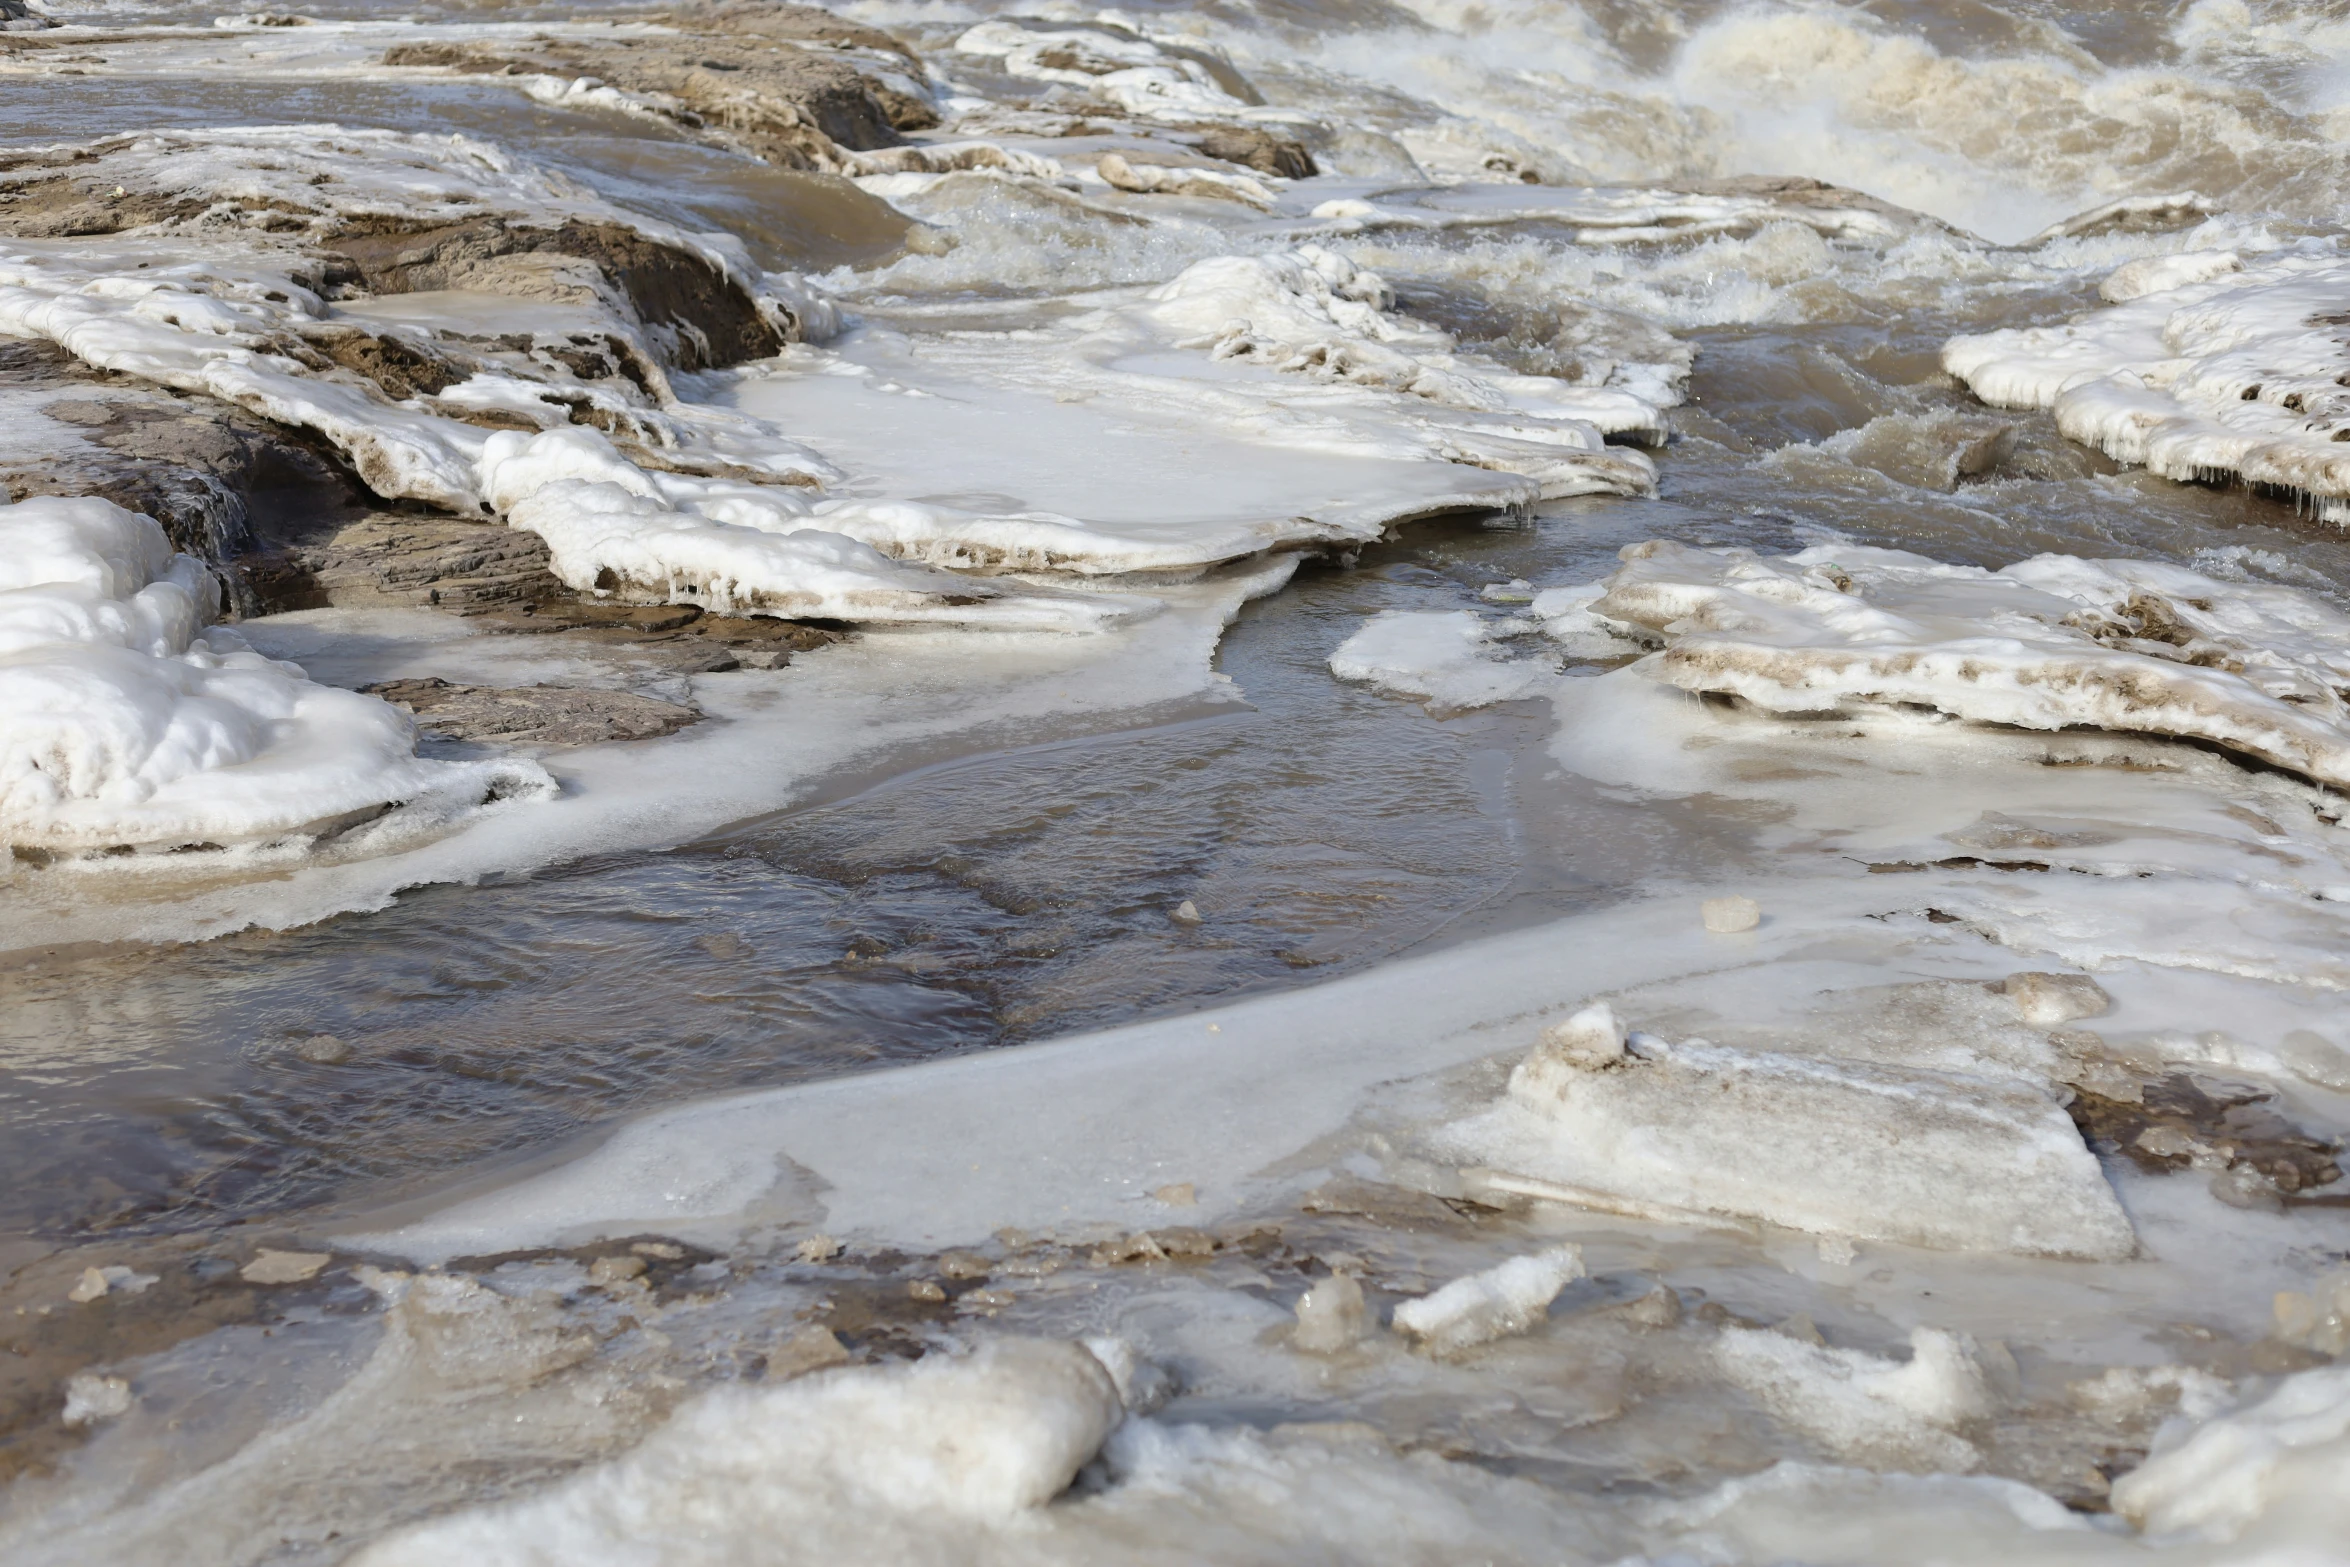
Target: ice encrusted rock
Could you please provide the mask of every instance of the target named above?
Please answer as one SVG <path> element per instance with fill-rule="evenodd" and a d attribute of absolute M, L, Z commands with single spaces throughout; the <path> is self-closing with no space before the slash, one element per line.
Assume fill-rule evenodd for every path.
<path fill-rule="evenodd" d="M 2134 261 L 2109 280 L 2104 293 L 2116 304 L 2054 327 L 2008 329 L 1951 339 L 1942 352 L 1943 366 L 1993 406 L 2052 409 L 2061 432 L 2123 461 L 2181 481 L 2228 475 L 2313 496 L 2321 515 L 2337 521 L 2350 512 L 2350 396 L 2339 380 L 2350 368 L 2342 327 L 2350 261 L 2325 250 L 2303 248 L 2247 265 L 2230 252 L 2202 252 Z"/>
<path fill-rule="evenodd" d="M 28 851 L 71 854 L 122 846 L 162 848 L 316 839 L 362 824 L 381 836 L 400 824 L 369 821 L 388 811 L 411 827 L 452 820 L 494 799 L 551 797 L 556 785 L 537 764 L 516 759 L 454 763 L 418 759 L 412 721 L 380 699 L 311 683 L 297 667 L 255 654 L 234 632 L 206 624 L 218 609 L 216 584 L 199 562 L 172 551 L 158 523 L 95 498 L 35 498 L 0 511 L 0 842 Z"/>
<path fill-rule="evenodd" d="M 1715 1363 L 1725 1379 L 1845 1461 L 1876 1469 L 1964 1473 L 1981 1466 L 1981 1453 L 1956 1428 L 1991 1411 L 1990 1393 L 1971 1339 L 1923 1326 L 1911 1332 L 1912 1358 L 1904 1364 L 1858 1350 L 1827 1348 L 1773 1330 L 1725 1329 L 1715 1348 Z"/>
<path fill-rule="evenodd" d="M 1381 611 L 1332 652 L 1328 665 L 1335 676 L 1393 694 L 1423 698 L 1439 709 L 1466 709 L 1542 695 L 1557 681 L 1556 672 L 1541 658 L 1503 656 L 1502 641 L 1525 629 L 1522 623 L 1495 621 L 1465 610 L 1447 612 Z"/>
<path fill-rule="evenodd" d="M 1631 547 L 1591 612 L 1661 636 L 1665 651 L 1643 668 L 1683 690 L 1730 693 L 1770 712 L 1815 712 L 1852 701 L 1920 705 L 1972 720 L 2043 730 L 2088 727 L 2202 740 L 2328 784 L 2350 785 L 2350 617 L 2314 595 L 2285 587 L 2230 583 L 2161 563 L 2042 555 L 1995 572 L 1860 546 L 1822 546 L 1776 558 L 1655 541 Z"/>
<path fill-rule="evenodd" d="M 1820 1234 L 1938 1248 L 2116 1259 L 2133 1253 L 2136 1239 L 2099 1166 L 2053 1094 L 2033 1082 L 1661 1040 L 1643 1033 L 1612 1063 L 1545 1039 L 1512 1071 L 1504 1099 L 1433 1134 L 1431 1149 L 1458 1162 L 1532 1183 L 1660 1209 L 1752 1219 Z"/>
<path fill-rule="evenodd" d="M 1106 13 L 1103 21 L 1054 23 L 1025 17 L 987 20 L 959 35 L 952 47 L 961 53 L 994 60 L 1009 76 L 1076 87 L 1138 115 L 1224 115 L 1254 99 L 1236 71 L 1193 46 L 1168 48 Z"/>
<path fill-rule="evenodd" d="M 1422 1348 L 1435 1355 L 1455 1354 L 1502 1337 L 1525 1333 L 1544 1319 L 1552 1302 L 1566 1285 L 1585 1276 L 1580 1246 L 1564 1243 L 1455 1280 L 1428 1295 L 1396 1306 L 1393 1316 L 1394 1327 L 1418 1340 Z"/>
<path fill-rule="evenodd" d="M 845 1530 L 873 1545 L 879 1521 L 953 1520 L 958 1528 L 997 1524 L 1040 1507 L 1066 1487 L 1125 1414 L 1111 1373 L 1092 1352 L 1078 1344 L 1008 1339 L 991 1341 L 965 1357 L 934 1354 L 914 1363 L 821 1371 L 780 1385 L 720 1389 L 697 1398 L 626 1457 L 516 1501 L 489 1506 L 415 1526 L 359 1552 L 354 1567 L 643 1559 L 733 1560 L 715 1546 L 672 1559 L 666 1549 L 680 1540 L 704 1539 L 721 1519 L 729 1539 L 796 1542 L 788 1560 L 825 1560 L 828 1531 Z"/>

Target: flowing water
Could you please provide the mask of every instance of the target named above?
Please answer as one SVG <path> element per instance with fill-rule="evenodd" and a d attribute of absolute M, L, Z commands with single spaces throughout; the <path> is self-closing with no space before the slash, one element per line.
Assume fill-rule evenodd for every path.
<path fill-rule="evenodd" d="M 191 8 L 51 2 L 58 28 L 1 35 L 0 152 L 136 133 L 331 125 L 486 146 L 642 221 L 732 236 L 752 269 L 833 302 L 840 330 L 741 369 L 672 369 L 678 405 L 757 421 L 834 467 L 830 495 L 987 518 L 1070 515 L 1114 542 L 1079 571 L 977 561 L 975 577 L 1045 594 L 1162 595 L 1184 632 L 869 628 L 775 670 L 668 672 L 409 611 L 317 609 L 245 620 L 252 645 L 339 686 L 423 673 L 509 684 L 617 680 L 714 715 L 682 737 L 544 756 L 563 798 L 505 804 L 411 850 L 151 883 L 43 866 L 0 883 L 19 908 L 0 967 L 0 1254 L 18 1303 L 117 1255 L 160 1269 L 305 1237 L 547 1167 L 619 1121 L 725 1091 L 785 1088 L 1271 998 L 1577 918 L 1577 950 L 1612 951 L 1611 912 L 1655 891 L 1757 884 L 1900 796 L 1976 788 L 1963 814 L 2034 807 L 1972 761 L 1860 764 L 1851 798 L 1769 791 L 1834 763 L 1749 762 L 1733 783 L 1655 788 L 1557 749 L 1573 697 L 1451 705 L 1333 677 L 1332 654 L 1383 611 L 1507 618 L 1540 589 L 1598 581 L 1647 539 L 1770 555 L 1879 547 L 1991 571 L 2039 555 L 2161 563 L 2350 608 L 2350 546 L 2319 485 L 2165 476 L 2041 408 L 1991 408 L 1941 361 L 1951 339 L 2116 311 L 2099 285 L 2149 256 L 2334 257 L 2350 175 L 2350 7 L 2295 1 L 1882 0 L 1869 4 L 1616 0 L 1227 0 L 1084 8 L 861 0 L 834 9 L 904 41 L 892 69 L 938 107 L 918 142 L 987 141 L 1058 165 L 848 173 L 763 163 L 704 122 L 515 84 L 553 79 L 383 64 L 403 41 L 510 52 L 665 20 L 640 6 L 323 4 L 283 27 Z M 612 1461 L 605 1484 L 674 1496 L 654 1457 L 618 1458 L 687 1391 L 738 1379 L 732 1349 L 855 1292 L 744 1243 L 716 1317 L 597 1362 L 596 1417 L 533 1406 L 519 1446 L 433 1392 L 311 1430 L 362 1468 L 447 1419 L 471 1475 L 359 1481 L 332 1465 L 253 1491 L 264 1431 L 322 1419 L 397 1289 L 344 1279 L 278 1324 L 316 1351 L 266 1350 L 245 1324 L 56 1348 L 0 1408 L 0 1463 L 24 1560 L 163 1561 L 183 1526 L 195 1560 L 337 1560 L 401 1525 Z M 1130 1304 L 1041 1307 L 1034 1332 L 1118 1331 L 1170 1365 L 1199 1427 L 1328 1420 L 1552 1494 L 1686 1498 L 1785 1457 L 1887 1472 L 1988 1468 L 2093 1511 L 2151 1441 L 2145 1415 L 2072 1490 L 2014 1434 L 1889 1458 L 1737 1380 L 1616 1358 L 1604 1398 L 1546 1362 L 1354 1404 L 1256 1369 L 1266 1330 L 1206 1298 L 1295 1294 L 1276 1260 L 1225 1250 L 1219 1274 Z M 1200 1542 L 1165 1559 L 1777 1559 L 1926 1560 L 1910 1522 L 1957 1503 L 1869 1494 L 1882 1533 L 1838 1544 L 1768 1523 L 1564 1523 L 1519 1492 L 1413 1491 L 1391 1538 L 1285 1533 L 1353 1505 L 1326 1475 L 1243 1517 L 1204 1456 L 1112 1451 L 1078 1482 L 1095 1522 L 1033 1537 L 857 1536 L 827 1512 L 719 1515 L 701 1546 L 673 1519 L 657 1548 L 580 1502 L 395 1540 L 381 1561 L 766 1561 L 763 1530 L 801 1531 L 836 1560 L 1161 1560 L 1154 1529 Z M 1097 322 L 1214 258 L 1281 256 L 1308 242 L 1385 279 L 1388 318 L 1428 323 L 1531 424 L 1529 377 L 1572 387 L 1585 467 L 1646 453 L 1655 484 L 1563 482 L 1425 389 L 1311 407 L 1263 362 Z M 2106 1365 L 2097 1294 L 2232 1343 L 2265 1342 L 2267 1294 L 2201 1300 L 2188 1283 L 2062 1282 L 2002 1256 L 1983 1285 L 1888 1242 L 1901 1283 L 1963 1296 L 1985 1341 L 2001 1286 L 2056 1325 L 2004 1328 L 2024 1368 Z M 1702 1280 L 1738 1314 L 1890 1353 L 1900 1334 L 1841 1338 L 1780 1244 L 1671 1229 L 1580 1238 L 1593 1270 Z M 2268 1289 L 2350 1257 L 2336 1206 L 2192 1212 L 2106 1152 L 2140 1235 L 2188 1234 Z M 1320 172 L 1239 196 L 1114 190 L 1095 159 L 1206 168 L 1179 136 L 1213 120 L 1299 141 Z M 2179 746 L 2228 811 L 2303 810 L 2245 854 L 2337 854 L 2322 768 L 2251 775 Z M 1308 557 L 1286 584 L 1225 588 L 1198 536 L 1337 513 L 1408 517 L 1394 528 L 1267 536 Z M 2350 1060 L 2324 931 L 2273 942 L 2298 1034 Z M 2350 1072 L 2282 1073 L 2264 1035 L 2206 1063 L 2251 1074 L 2323 1140 Z M 126 1373 L 138 1411 L 79 1450 L 107 1416 L 58 1425 L 64 1376 Z M 215 1462 L 266 1523 L 131 1498 Z M 430 290 L 344 304 L 468 330 L 482 298 Z M 2229 1360 L 2186 1349 L 2206 1380 L 2308 1371 L 2321 1350 Z M 423 1260 L 574 1244 L 523 1225 L 497 1244 L 347 1249 Z M 999 15 L 1106 63 L 979 45 L 974 26 Z M 199 1357 L 278 1368 L 284 1402 L 233 1399 Z M 174 229 L 156 258 L 241 266 L 243 238 Z M 1501 1254 L 1449 1235 L 1415 1253 L 1423 1286 Z M 841 1336 L 862 1359 L 946 1344 L 936 1324 Z M 891 558 L 973 569 L 961 535 L 888 544 Z M 127 239 L 24 239 L 44 267 Z M 1576 1407 L 1496 1413 L 1523 1376 Z M 166 376 L 57 339 L 125 384 Z M 1119 1513 L 1152 1484 L 1202 1512 Z M 556 1329 L 525 1323 L 495 1353 L 525 1361 Z M 1969 1512 L 1965 1551 L 2024 1550 Z M 1338 1235 L 1400 1294 L 1384 1242 Z M 1367 372 L 1324 367 L 1299 384 L 1386 387 Z M 1564 654 L 1569 685 L 1623 661 Z M 427 741 L 427 759 L 479 760 L 482 746 Z M 1486 1507 L 1491 1535 L 1429 1521 Z M 1462 997 L 1501 981 L 1464 959 Z"/>

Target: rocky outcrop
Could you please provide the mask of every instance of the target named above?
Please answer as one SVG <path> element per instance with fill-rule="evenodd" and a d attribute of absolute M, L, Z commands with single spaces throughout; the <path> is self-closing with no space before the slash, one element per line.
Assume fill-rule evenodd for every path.
<path fill-rule="evenodd" d="M 677 25 L 701 28 L 682 37 L 563 39 L 546 37 L 516 42 L 420 43 L 395 46 L 382 57 L 386 65 L 440 69 L 464 74 L 545 78 L 597 86 L 625 95 L 640 112 L 657 114 L 789 169 L 838 171 L 850 166 L 846 154 L 900 145 L 904 132 L 938 125 L 937 113 L 921 97 L 818 45 L 844 46 L 894 55 L 905 61 L 909 82 L 919 82 L 919 68 L 896 39 L 807 7 L 733 5 L 677 16 Z"/>
<path fill-rule="evenodd" d="M 413 713 L 422 729 L 445 738 L 505 744 L 572 746 L 659 738 L 676 732 L 702 717 L 696 708 L 625 691 L 541 685 L 507 688 L 455 684 L 436 677 L 387 682 L 363 688 Z"/>

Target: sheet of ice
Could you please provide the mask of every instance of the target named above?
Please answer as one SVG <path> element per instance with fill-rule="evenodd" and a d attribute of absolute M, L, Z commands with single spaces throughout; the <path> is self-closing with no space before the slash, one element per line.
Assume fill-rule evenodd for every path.
<path fill-rule="evenodd" d="M 1546 660 L 1512 655 L 1499 644 L 1533 629 L 1521 622 L 1499 621 L 1466 610 L 1443 612 L 1382 611 L 1374 616 L 1330 654 L 1331 673 L 1394 694 L 1428 699 L 1436 709 L 1465 709 L 1545 694 L 1558 677 Z"/>
<path fill-rule="evenodd" d="M 1774 222 L 1793 221 L 1828 237 L 1877 240 L 1901 236 L 1929 222 L 1863 195 L 1796 184 L 1784 199 L 1770 193 L 1702 194 L 1676 190 L 1477 183 L 1419 189 L 1387 189 L 1362 197 L 1337 197 L 1317 205 L 1311 214 L 1353 232 L 1374 227 L 1455 228 L 1511 225 L 1533 221 L 1571 226 L 1578 246 L 1626 245 L 1689 240 L 1720 234 L 1751 234 Z"/>
<path fill-rule="evenodd" d="M 1511 1178 L 1513 1190 L 1535 1191 L 1545 1184 L 1624 1200 L 1638 1208 L 1756 1219 L 1798 1230 L 1944 1249 L 2098 1258 L 2127 1257 L 2137 1245 L 2129 1223 L 2055 1093 L 2027 1081 L 1777 1053 L 1750 1053 L 1695 1040 L 1673 1044 L 1644 1033 L 1614 1059 L 1596 1059 L 1571 1039 L 1545 1039 L 1510 1074 L 1506 1099 L 1431 1134 L 1426 1143 L 1438 1156 Z"/>
<path fill-rule="evenodd" d="M 1913 704 L 1977 721 L 2042 730 L 2087 727 L 2203 740 L 2328 784 L 2350 783 L 2350 618 L 2314 595 L 2283 587 L 2228 583 L 2161 563 L 2040 556 L 1994 572 L 1859 546 L 1821 546 L 1779 559 L 1660 543 L 1634 546 L 1591 612 L 1662 637 L 1666 648 L 1643 671 L 1687 691 L 1730 693 L 1771 712 L 1817 712 L 1857 702 Z"/>
<path fill-rule="evenodd" d="M 531 761 L 438 762 L 418 759 L 413 722 L 381 699 L 314 684 L 297 667 L 262 657 L 232 630 L 207 624 L 218 611 L 218 585 L 198 560 L 174 553 L 157 523 L 100 499 L 38 498 L 0 509 L 0 840 L 22 853 L 70 856 L 122 846 L 164 851 L 194 848 L 318 849 L 339 857 L 386 852 L 461 822 L 493 801 L 545 799 L 555 792 L 554 780 Z"/>
<path fill-rule="evenodd" d="M 2350 518 L 2350 393 L 2340 383 L 2350 364 L 2339 320 L 2350 267 L 2329 245 L 2310 242 L 2249 264 L 2231 253 L 2192 253 L 2132 264 L 2107 282 L 2106 298 L 2121 301 L 2059 326 L 2009 329 L 1955 338 L 1943 348 L 1943 366 L 1995 407 L 2051 408 L 2063 434 L 2180 482 L 2227 476 L 2307 495 L 2328 520 Z"/>

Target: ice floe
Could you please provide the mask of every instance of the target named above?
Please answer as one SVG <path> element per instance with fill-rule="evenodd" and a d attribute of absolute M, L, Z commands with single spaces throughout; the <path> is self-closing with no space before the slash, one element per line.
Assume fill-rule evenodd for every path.
<path fill-rule="evenodd" d="M 24 856 L 76 856 L 100 850 L 334 846 L 337 853 L 381 852 L 457 822 L 490 801 L 549 797 L 556 785 L 538 765 L 525 760 L 450 762 L 419 759 L 411 720 L 380 699 L 311 683 L 297 667 L 257 655 L 234 631 L 208 624 L 218 609 L 218 586 L 200 562 L 172 551 L 158 524 L 99 499 L 40 498 L 0 508 L 0 754 L 0 840 Z"/>
<path fill-rule="evenodd" d="M 2350 266 L 2325 246 L 2307 246 L 2248 263 L 2233 252 L 2195 252 L 2134 261 L 2106 281 L 2109 307 L 2052 327 L 2012 328 L 1951 339 L 1942 352 L 1943 365 L 1995 407 L 2050 408 L 2062 433 L 2123 461 L 2180 481 L 2228 476 L 2306 496 L 2328 518 L 2350 517 L 2350 447 L 2350 395 L 2340 384 L 2350 365 L 2340 318 Z"/>
<path fill-rule="evenodd" d="M 1547 663 L 1531 658 L 1497 658 L 1497 643 L 1524 634 L 1532 628 L 1520 622 L 1499 621 L 1465 610 L 1448 612 L 1386 611 L 1374 616 L 1330 654 L 1330 670 L 1340 679 L 1364 683 L 1390 693 L 1425 698 L 1438 708 L 1465 709 L 1545 694 L 1558 677 Z"/>

